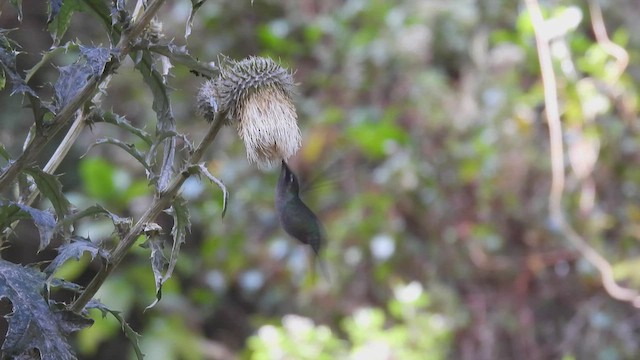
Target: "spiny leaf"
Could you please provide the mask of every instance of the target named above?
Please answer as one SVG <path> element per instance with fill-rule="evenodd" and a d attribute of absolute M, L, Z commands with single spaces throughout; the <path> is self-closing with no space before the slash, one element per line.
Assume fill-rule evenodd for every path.
<path fill-rule="evenodd" d="M 89 146 L 87 152 L 91 150 L 95 146 L 103 144 L 111 144 L 119 147 L 124 150 L 137 160 L 146 168 L 150 173 L 152 170 L 151 166 L 147 163 L 143 154 L 135 148 L 135 145 L 131 144 L 127 144 L 117 139 L 113 138 L 104 138 L 98 140 Z"/>
<path fill-rule="evenodd" d="M 145 309 L 145 311 L 154 307 L 160 300 L 162 296 L 162 286 L 165 280 L 164 273 L 167 267 L 168 261 L 164 253 L 164 242 L 160 236 L 149 236 L 147 242 L 143 245 L 151 250 L 150 258 L 156 287 L 156 299 L 149 305 Z"/>
<path fill-rule="evenodd" d="M 226 213 L 229 194 L 225 185 L 218 179 L 210 173 L 204 164 L 200 163 L 202 164 L 197 165 L 198 170 L 202 174 L 215 184 L 222 190 L 223 194 L 223 199 L 222 212 L 221 217 L 222 215 L 223 219 Z"/>
<path fill-rule="evenodd" d="M 134 126 L 123 116 L 114 113 L 109 111 L 105 111 L 97 107 L 92 109 L 89 118 L 90 122 L 104 122 L 112 124 L 117 126 L 124 130 L 129 132 L 132 134 L 137 136 L 150 146 L 152 144 L 151 135 L 145 131 Z"/>
<path fill-rule="evenodd" d="M 48 246 L 53 236 L 56 224 L 54 217 L 50 212 L 36 209 L 25 205 L 9 201 L 0 201 L 0 224 L 3 229 L 9 227 L 14 221 L 26 219 L 32 219 L 38 230 L 40 235 L 39 252 Z"/>
<path fill-rule="evenodd" d="M 181 64 L 196 72 L 197 74 L 202 75 L 208 78 L 212 78 L 217 75 L 215 67 L 205 63 L 203 63 L 192 57 L 188 52 L 186 46 L 181 46 L 175 45 L 172 41 L 164 44 L 152 44 L 147 46 L 146 48 L 151 51 L 170 58 L 173 62 Z"/>
<path fill-rule="evenodd" d="M 103 259 L 108 259 L 108 253 L 98 245 L 85 238 L 79 237 L 74 237 L 70 243 L 62 245 L 57 249 L 58 254 L 44 271 L 50 278 L 60 266 L 70 259 L 80 260 L 81 256 L 86 252 L 90 254 L 92 260 L 99 256 Z"/>
<path fill-rule="evenodd" d="M 99 215 L 103 215 L 107 216 L 111 220 L 114 225 L 116 231 L 120 238 L 123 238 L 126 233 L 128 232 L 131 227 L 132 223 L 132 218 L 124 218 L 110 212 L 100 205 L 96 204 L 85 209 L 81 211 L 76 212 L 66 217 L 63 222 L 64 226 L 71 224 L 76 221 L 82 218 L 86 217 Z"/>
<path fill-rule="evenodd" d="M 192 9 L 190 15 L 186 24 L 185 33 L 185 39 L 186 39 L 190 36 L 192 29 L 193 21 L 195 14 L 199 8 L 203 5 L 206 0 L 191 0 L 192 4 Z"/>
<path fill-rule="evenodd" d="M 41 293 L 45 288 L 45 277 L 43 273 L 33 268 L 25 267 L 2 260 L 0 260 L 0 299 L 7 298 L 13 306 L 13 312 L 6 317 L 8 328 L 4 342 L 1 349 L 6 357 L 17 357 L 30 352 L 35 348 L 40 352 L 42 360 L 74 359 L 75 357 L 67 340 L 68 335 L 91 324 L 91 320 L 67 310 L 59 308 L 59 304 L 54 303 L 50 305 Z"/>
<path fill-rule="evenodd" d="M 120 323 L 123 331 L 126 337 L 128 338 L 132 345 L 136 354 L 137 360 L 142 360 L 144 356 L 140 349 L 139 344 L 140 335 L 130 327 L 126 321 L 121 315 L 119 311 L 112 310 L 108 308 L 103 304 L 97 300 L 93 299 L 84 307 L 87 309 L 96 309 L 101 311 L 103 317 L 106 317 L 107 313 L 109 313 L 117 319 Z"/>
<path fill-rule="evenodd" d="M 101 75 L 104 70 L 106 64 L 109 60 L 111 56 L 111 52 L 110 49 L 102 47 L 91 47 L 80 45 L 80 49 L 82 56 L 86 63 L 92 70 L 92 76 L 97 76 Z"/>
<path fill-rule="evenodd" d="M 14 50 L 14 44 L 3 34 L 6 32 L 0 32 L 0 66 L 4 73 L 4 77 L 7 77 L 12 85 L 12 90 L 11 95 L 18 93 L 25 93 L 37 98 L 37 95 L 34 90 L 29 87 L 17 70 L 16 61 L 16 57 L 20 52 Z"/>
<path fill-rule="evenodd" d="M 158 235 L 154 236 L 148 231 L 145 232 L 149 238 L 148 245 L 151 249 L 152 268 L 156 282 L 156 300 L 146 308 L 149 309 L 155 306 L 161 298 L 162 294 L 162 285 L 171 277 L 176 265 L 181 245 L 185 242 L 186 234 L 190 229 L 190 224 L 188 208 L 185 200 L 181 197 L 178 197 L 173 201 L 171 209 L 164 211 L 173 216 L 174 222 L 171 234 L 173 238 L 173 244 L 168 264 L 162 250 L 162 243 Z M 166 266 L 166 272 L 163 272 Z"/>
<path fill-rule="evenodd" d="M 176 128 L 168 92 L 164 77 L 153 67 L 153 58 L 150 52 L 145 50 L 137 53 L 141 56 L 140 61 L 136 64 L 136 68 L 140 71 L 147 86 L 151 89 L 153 97 L 153 102 L 152 107 L 156 114 L 158 120 L 156 130 L 158 134 L 170 131 L 175 132 Z M 171 137 L 163 140 L 163 158 L 158 177 L 157 187 L 159 191 L 163 191 L 168 184 L 173 174 L 176 143 L 175 137 Z M 150 150 L 151 159 L 155 158 L 155 151 L 157 147 L 152 146 L 153 154 Z"/>
<path fill-rule="evenodd" d="M 65 196 L 62 191 L 62 186 L 57 177 L 54 175 L 46 173 L 38 168 L 32 167 L 24 169 L 24 172 L 31 176 L 34 180 L 37 187 L 44 196 L 50 200 L 60 221 L 62 219 L 69 213 L 71 205 Z"/>
<path fill-rule="evenodd" d="M 165 277 L 165 281 L 170 278 L 177 262 L 178 257 L 181 245 L 185 242 L 186 233 L 190 231 L 190 219 L 189 212 L 186 201 L 182 197 L 178 196 L 173 200 L 171 209 L 164 211 L 173 216 L 174 223 L 171 234 L 173 238 L 173 244 L 170 259 Z"/>
<path fill-rule="evenodd" d="M 55 97 L 56 109 L 60 110 L 70 102 L 87 83 L 91 78 L 100 76 L 104 70 L 106 63 L 109 61 L 111 54 L 109 49 L 80 46 L 81 55 L 76 63 L 59 68 L 60 75 L 55 85 Z"/>

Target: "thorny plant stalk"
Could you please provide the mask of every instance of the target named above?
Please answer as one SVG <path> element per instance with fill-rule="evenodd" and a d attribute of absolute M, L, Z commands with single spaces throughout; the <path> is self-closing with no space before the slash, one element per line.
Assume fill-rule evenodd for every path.
<path fill-rule="evenodd" d="M 4 189 L 14 182 L 19 173 L 27 166 L 33 162 L 36 157 L 43 149 L 46 144 L 52 139 L 55 134 L 63 128 L 83 105 L 94 95 L 100 84 L 116 71 L 120 64 L 132 50 L 136 39 L 144 30 L 160 8 L 164 4 L 165 0 L 154 0 L 149 5 L 139 18 L 139 20 L 133 24 L 129 30 L 124 33 L 116 47 L 116 51 L 114 57 L 107 65 L 101 75 L 90 79 L 87 83 L 69 103 L 57 113 L 55 117 L 42 129 L 38 129 L 35 136 L 22 153 L 0 176 L 0 189 Z"/>
<path fill-rule="evenodd" d="M 111 273 L 120 263 L 142 232 L 146 224 L 151 222 L 168 206 L 170 202 L 178 193 L 182 185 L 191 174 L 188 169 L 192 166 L 198 164 L 208 146 L 211 144 L 224 124 L 226 114 L 218 113 L 210 126 L 206 135 L 188 160 L 183 171 L 175 176 L 163 192 L 155 196 L 152 204 L 110 254 L 106 264 L 96 275 L 87 287 L 71 306 L 71 310 L 78 313 L 82 311 L 87 303 L 89 302 Z"/>
<path fill-rule="evenodd" d="M 82 109 L 77 112 L 76 118 L 62 141 L 56 150 L 43 169 L 45 173 L 53 174 L 66 156 L 71 148 L 86 125 L 86 118 L 85 113 Z M 40 192 L 38 188 L 35 188 L 26 201 L 24 205 L 30 206 L 36 199 Z"/>
<path fill-rule="evenodd" d="M 573 228 L 565 219 L 562 208 L 562 198 L 564 190 L 565 177 L 564 170 L 564 157 L 562 127 L 560 119 L 557 92 L 557 87 L 549 44 L 548 32 L 537 0 L 525 0 L 526 4 L 533 26 L 538 54 L 544 91 L 545 111 L 549 127 L 550 151 L 552 170 L 552 181 L 549 199 L 549 210 L 552 224 L 558 227 L 561 234 L 571 242 L 588 262 L 592 264 L 600 273 L 603 285 L 608 294 L 617 300 L 631 302 L 635 307 L 640 307 L 640 294 L 635 290 L 623 287 L 616 282 L 611 264 L 582 237 Z"/>

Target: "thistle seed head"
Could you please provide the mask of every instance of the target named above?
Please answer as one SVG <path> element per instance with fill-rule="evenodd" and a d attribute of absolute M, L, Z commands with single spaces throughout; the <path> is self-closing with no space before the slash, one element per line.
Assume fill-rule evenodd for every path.
<path fill-rule="evenodd" d="M 198 112 L 210 122 L 216 111 L 226 114 L 227 119 L 235 126 L 241 139 L 244 141 L 249 161 L 257 163 L 259 167 L 264 168 L 294 155 L 301 146 L 301 133 L 297 123 L 297 114 L 291 98 L 294 85 L 292 74 L 270 59 L 258 57 L 250 57 L 238 62 L 226 58 L 221 64 L 219 77 L 213 81 L 206 82 L 202 87 L 198 96 Z"/>
<path fill-rule="evenodd" d="M 297 124 L 297 116 L 295 108 L 287 94 L 275 87 L 263 87 L 248 95 L 238 110 L 238 120 L 235 124 L 239 135 L 245 144 L 248 160 L 257 163 L 260 168 L 268 167 L 283 159 L 287 159 L 296 153 L 301 145 L 301 134 Z"/>

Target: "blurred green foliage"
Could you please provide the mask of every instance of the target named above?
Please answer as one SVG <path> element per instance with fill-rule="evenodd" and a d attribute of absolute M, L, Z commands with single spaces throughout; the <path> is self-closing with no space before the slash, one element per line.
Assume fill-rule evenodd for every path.
<path fill-rule="evenodd" d="M 107 306 L 121 311 L 143 338 L 141 344 L 149 359 L 447 359 L 636 359 L 640 353 L 638 312 L 632 305 L 613 300 L 603 289 L 599 274 L 548 222 L 550 171 L 548 134 L 538 59 L 530 17 L 521 3 L 503 0 L 303 1 L 208 1 L 199 9 L 187 47 L 200 60 L 215 61 L 221 53 L 238 59 L 250 55 L 270 56 L 294 70 L 298 86 L 296 103 L 304 136 L 303 148 L 291 164 L 303 181 L 320 178 L 302 196 L 324 221 L 329 239 L 326 254 L 333 281 L 313 280 L 311 257 L 279 228 L 272 204 L 277 171 L 261 172 L 247 164 L 241 143 L 232 129 L 225 129 L 207 157 L 207 166 L 228 185 L 232 197 L 225 220 L 220 221 L 220 192 L 204 182 L 187 181 L 182 192 L 190 206 L 192 227 L 172 278 L 163 289 L 163 299 L 154 310 L 142 311 L 155 297 L 148 250 L 137 247 L 97 295 Z M 629 56 L 627 68 L 595 37 L 588 5 L 577 1 L 543 1 L 544 17 L 557 25 L 552 47 L 564 133 L 567 178 L 564 199 L 567 218 L 587 241 L 612 264 L 617 279 L 630 288 L 640 289 L 640 206 L 640 129 L 638 125 L 638 84 L 640 80 L 640 12 L 634 0 L 600 2 L 609 39 Z M 150 195 L 142 168 L 116 148 L 97 147 L 78 161 L 95 138 L 120 135 L 114 129 L 95 125 L 61 167 L 66 190 L 75 206 L 97 203 L 135 217 L 145 209 Z M 104 101 L 138 127 L 154 128 L 150 96 L 136 84 L 141 80 L 123 68 Z M 133 354 L 118 330 L 119 323 L 96 312 L 93 326 L 77 334 L 77 348 L 86 359 L 122 358 Z M 172 104 L 180 130 L 198 140 L 206 124 L 195 116 L 194 97 L 202 80 L 177 64 L 170 80 Z M 6 121 L 0 139 L 10 153 L 17 153 L 28 127 L 16 114 L 20 108 L 4 89 L 0 98 L 0 112 Z M 160 12 L 166 37 L 181 39 L 190 2 L 172 1 Z M 95 240 L 112 242 L 110 222 L 93 221 L 77 225 Z M 79 17 L 64 36 L 91 42 L 91 19 Z M 66 277 L 84 279 L 96 270 L 85 258 L 60 270 Z M 173 221 L 167 214 L 158 220 L 165 228 Z M 27 36 L 16 30 L 16 41 Z"/>

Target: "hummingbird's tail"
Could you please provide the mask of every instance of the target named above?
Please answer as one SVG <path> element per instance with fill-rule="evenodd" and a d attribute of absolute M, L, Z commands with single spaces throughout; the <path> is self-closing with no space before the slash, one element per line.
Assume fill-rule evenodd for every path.
<path fill-rule="evenodd" d="M 314 261 L 315 265 L 314 270 L 315 272 L 315 267 L 319 268 L 323 278 L 329 283 L 331 283 L 331 280 L 329 272 L 325 262 L 324 262 L 319 253 L 314 251 Z"/>

